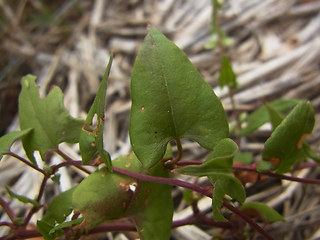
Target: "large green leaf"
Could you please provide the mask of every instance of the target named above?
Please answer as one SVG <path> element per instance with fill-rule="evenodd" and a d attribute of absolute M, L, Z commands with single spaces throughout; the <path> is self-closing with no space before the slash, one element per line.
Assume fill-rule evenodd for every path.
<path fill-rule="evenodd" d="M 196 141 L 205 148 L 212 150 L 217 143 L 223 138 L 228 137 L 228 126 L 224 110 L 219 100 L 214 93 L 212 89 L 203 79 L 199 73 L 186 56 L 175 44 L 170 41 L 160 32 L 156 28 L 151 28 L 139 52 L 134 65 L 131 82 L 131 89 L 132 103 L 130 123 L 130 137 L 133 149 L 138 158 L 142 163 L 144 167 L 149 168 L 153 166 L 163 157 L 168 142 L 173 139 L 184 138 L 189 138 Z"/>
<path fill-rule="evenodd" d="M 244 203 L 239 209 L 246 212 L 248 215 L 252 215 L 252 217 L 257 217 L 266 222 L 273 222 L 280 221 L 284 221 L 284 218 L 276 211 L 265 204 L 261 202 L 246 202 L 248 203 Z"/>
<path fill-rule="evenodd" d="M 208 176 L 209 179 L 214 186 L 213 196 L 212 201 L 212 208 L 215 221 L 226 221 L 221 212 L 221 208 L 223 199 L 225 194 L 226 194 L 240 202 L 244 202 L 246 195 L 243 187 L 240 181 L 236 178 L 234 176 L 232 172 L 233 159 L 237 153 L 238 149 L 237 145 L 230 139 L 227 138 L 220 141 L 208 158 L 203 164 L 197 165 L 187 166 L 177 170 L 179 173 L 186 174 L 196 176 Z"/>
<path fill-rule="evenodd" d="M 0 138 L 0 160 L 2 159 L 3 155 L 4 154 L 9 151 L 10 148 L 14 141 L 15 141 L 19 138 L 29 133 L 33 129 L 29 128 L 21 131 L 17 131 L 11 132 L 1 137 Z"/>
<path fill-rule="evenodd" d="M 21 130 L 32 128 L 33 130 L 31 133 L 22 137 L 23 146 L 29 159 L 35 164 L 35 160 L 33 154 L 34 150 L 39 150 L 42 157 L 47 150 L 57 148 L 58 144 L 62 142 L 74 143 L 78 142 L 83 120 L 72 118 L 66 110 L 63 104 L 63 94 L 60 88 L 54 87 L 50 92 L 46 98 L 42 99 L 39 98 L 38 88 L 35 84 L 36 76 L 28 75 L 23 77 L 21 82 L 22 86 L 22 90 L 19 97 L 19 118 Z"/>
<path fill-rule="evenodd" d="M 53 240 L 57 237 L 63 235 L 64 231 L 60 229 L 57 229 L 54 231 L 51 230 L 54 229 L 65 221 L 67 216 L 72 212 L 72 196 L 75 189 L 76 188 L 72 188 L 55 197 L 50 204 L 45 214 L 41 220 L 37 222 L 37 228 L 38 230 L 46 240 Z"/>
<path fill-rule="evenodd" d="M 167 185 L 143 181 L 138 180 L 127 176 L 116 173 L 111 173 L 104 168 L 102 168 L 84 179 L 76 189 L 73 195 L 73 204 L 75 209 L 81 212 L 85 219 L 84 224 L 90 229 L 105 221 L 117 219 L 125 217 L 130 217 L 134 220 L 141 239 L 154 239 L 165 240 L 170 238 L 173 210 L 173 204 L 171 194 L 171 186 Z M 138 159 L 133 153 L 129 155 L 120 157 L 113 161 L 113 166 L 136 172 L 142 172 L 146 173 Z M 153 176 L 169 177 L 169 173 L 164 168 L 160 163 L 147 172 Z"/>
<path fill-rule="evenodd" d="M 104 75 L 93 103 L 90 109 L 80 135 L 80 148 L 82 159 L 83 164 L 86 164 L 91 161 L 96 153 L 99 152 L 100 156 L 110 171 L 112 167 L 110 156 L 108 152 L 104 150 L 103 141 L 104 116 L 106 101 L 107 80 L 109 75 L 113 59 L 113 55 L 111 53 L 109 60 L 107 67 L 106 67 Z M 94 130 L 92 127 L 92 121 L 95 114 L 97 115 L 97 124 Z"/>
<path fill-rule="evenodd" d="M 259 128 L 261 126 L 267 122 L 270 121 L 270 116 L 267 107 L 264 105 L 249 115 L 247 121 L 247 125 L 238 132 L 239 135 L 247 135 L 253 132 Z M 280 99 L 267 103 L 269 107 L 273 109 L 273 110 L 281 113 L 285 113 L 287 111 L 292 108 L 302 100 L 292 99 Z"/>
<path fill-rule="evenodd" d="M 307 157 L 304 150 L 303 145 L 305 138 L 312 132 L 315 122 L 315 115 L 314 110 L 310 102 L 302 102 L 298 104 L 273 132 L 270 138 L 266 141 L 264 151 L 262 155 L 263 159 L 266 161 L 273 163 L 274 168 L 278 174 L 287 172 L 297 161 L 300 161 Z"/>

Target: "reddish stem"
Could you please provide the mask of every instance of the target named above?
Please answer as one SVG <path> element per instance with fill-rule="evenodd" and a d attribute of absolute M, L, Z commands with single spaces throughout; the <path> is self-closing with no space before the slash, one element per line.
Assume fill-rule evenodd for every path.
<path fill-rule="evenodd" d="M 47 173 L 43 170 L 39 168 L 38 167 L 27 160 L 14 153 L 10 151 L 8 152 L 6 152 L 5 155 L 9 155 L 19 160 L 30 167 L 43 174 L 43 175 L 47 175 Z"/>
<path fill-rule="evenodd" d="M 70 166 L 71 165 L 72 165 L 81 170 L 84 172 L 88 173 L 86 174 L 91 174 L 91 172 L 78 164 L 78 162 L 82 162 L 80 161 L 75 161 L 59 149 L 54 149 L 54 151 L 58 154 L 65 160 L 68 162 L 71 162 Z"/>
<path fill-rule="evenodd" d="M 320 179 L 301 178 L 290 176 L 278 174 L 270 172 L 258 172 L 254 166 L 245 166 L 235 165 L 237 166 L 233 166 L 233 170 L 238 170 L 255 172 L 260 174 L 269 176 L 281 179 L 298 182 L 310 184 L 320 184 Z"/>
<path fill-rule="evenodd" d="M 30 220 L 34 214 L 35 213 L 39 210 L 39 207 L 35 206 L 33 206 L 30 210 L 25 219 L 24 218 L 23 226 L 27 226 Z M 44 193 L 45 187 L 48 179 L 49 178 L 45 176 L 42 182 L 40 187 L 38 196 L 36 200 L 40 205 L 40 203 L 41 199 Z"/>
<path fill-rule="evenodd" d="M 0 204 L 1 206 L 4 210 L 12 222 L 13 221 L 15 221 L 13 220 L 17 217 L 16 216 L 14 212 L 7 202 L 2 198 L 0 196 Z"/>

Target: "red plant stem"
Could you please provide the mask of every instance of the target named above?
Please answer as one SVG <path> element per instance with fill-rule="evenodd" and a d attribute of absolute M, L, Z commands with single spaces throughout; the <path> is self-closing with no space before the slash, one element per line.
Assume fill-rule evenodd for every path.
<path fill-rule="evenodd" d="M 270 240 L 274 240 L 264 229 L 257 224 L 248 216 L 238 209 L 232 206 L 232 205 L 225 201 L 223 201 L 223 206 L 224 206 L 230 210 L 234 213 L 241 217 L 243 219 L 248 223 L 262 235 L 267 239 Z"/>
<path fill-rule="evenodd" d="M 0 204 L 1 206 L 4 210 L 12 222 L 16 217 L 16 216 L 14 212 L 7 202 L 2 198 L 0 196 Z"/>
<path fill-rule="evenodd" d="M 65 160 L 68 162 L 71 161 L 69 162 L 75 163 L 80 161 L 74 161 L 73 159 L 68 156 L 63 152 L 59 149 L 54 149 L 54 151 L 58 154 Z M 73 165 L 77 168 L 88 174 L 91 174 L 91 172 L 83 167 L 77 164 L 71 164 L 69 165 Z"/>
<path fill-rule="evenodd" d="M 278 174 L 270 172 L 259 172 L 257 171 L 255 166 L 251 165 L 247 166 L 236 165 L 232 167 L 234 171 L 235 170 L 249 171 L 257 173 L 264 175 L 267 175 L 273 177 L 290 181 L 305 183 L 310 184 L 320 184 L 320 179 L 300 178 L 286 175 Z M 185 161 L 181 161 L 177 163 L 180 166 L 195 165 L 199 165 L 203 163 L 200 161 L 193 161 L 187 160 Z M 317 166 L 317 164 L 315 163 L 307 163 L 300 166 L 299 169 L 308 168 Z"/>
<path fill-rule="evenodd" d="M 298 182 L 310 184 L 320 184 L 320 179 L 301 178 L 290 176 L 278 174 L 270 172 L 258 172 L 255 167 L 251 166 L 244 166 L 236 165 L 238 166 L 233 166 L 233 170 L 239 170 L 255 172 L 263 175 L 267 175 L 273 177 L 286 180 Z"/>
<path fill-rule="evenodd" d="M 43 175 L 47 175 L 47 173 L 43 170 L 39 168 L 38 167 L 27 160 L 14 153 L 10 151 L 8 152 L 6 152 L 5 155 L 9 155 L 19 160 L 30 167 L 43 174 Z"/>
<path fill-rule="evenodd" d="M 197 192 L 209 197 L 212 198 L 212 192 L 200 186 L 186 182 L 176 179 L 169 178 L 157 177 L 146 175 L 139 173 L 115 167 L 113 167 L 113 171 L 122 174 L 135 178 L 140 180 L 153 182 L 166 184 L 183 187 Z M 268 239 L 270 240 L 274 240 L 265 230 L 255 223 L 249 217 L 239 210 L 228 203 L 223 201 L 223 205 L 230 210 L 239 216 L 252 226 L 255 229 Z"/>
<path fill-rule="evenodd" d="M 60 168 L 62 167 L 69 166 L 81 166 L 82 164 L 82 162 L 81 161 L 77 161 L 71 160 L 69 161 L 60 163 L 54 166 L 52 166 L 52 168 L 54 172 Z"/>
<path fill-rule="evenodd" d="M 185 225 L 200 224 L 211 226 L 214 226 L 222 228 L 231 228 L 231 224 L 229 223 L 220 222 L 216 222 L 210 218 L 205 217 L 205 216 L 199 219 L 196 217 L 192 216 L 184 219 L 173 221 L 172 226 L 172 228 L 175 228 L 180 227 Z M 88 231 L 88 234 L 91 234 L 107 232 L 111 231 L 115 232 L 130 231 L 136 231 L 136 227 L 131 223 L 119 223 L 116 222 L 112 223 L 108 223 L 102 224 L 98 226 L 93 229 Z M 41 237 L 41 234 L 36 230 L 30 230 L 20 229 L 16 231 L 15 230 L 14 235 L 15 239 L 25 239 L 37 237 Z M 0 240 L 4 240 L 5 238 L 9 236 L 3 236 L 5 237 L 0 237 Z"/>
<path fill-rule="evenodd" d="M 39 210 L 39 207 L 35 206 L 33 206 L 30 210 L 25 219 L 24 218 L 23 226 L 27 226 L 30 220 L 34 214 L 35 213 Z M 40 203 L 41 199 L 44 193 L 45 188 L 48 178 L 49 177 L 45 176 L 41 184 L 38 196 L 36 200 L 40 205 Z"/>
<path fill-rule="evenodd" d="M 212 191 L 194 184 L 193 184 L 183 181 L 177 179 L 158 177 L 152 176 L 126 170 L 121 168 L 113 167 L 114 172 L 129 176 L 140 180 L 158 183 L 166 184 L 176 186 L 180 186 L 180 187 L 189 189 L 200 193 L 205 196 L 212 197 Z"/>
<path fill-rule="evenodd" d="M 1 222 L 0 223 L 0 227 L 3 226 L 7 226 L 11 228 L 15 227 L 14 226 L 13 224 L 9 222 L 3 222 L 5 221 Z"/>

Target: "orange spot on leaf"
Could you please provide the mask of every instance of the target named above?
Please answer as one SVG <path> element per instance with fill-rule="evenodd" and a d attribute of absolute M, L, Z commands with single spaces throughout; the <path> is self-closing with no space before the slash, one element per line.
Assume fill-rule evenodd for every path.
<path fill-rule="evenodd" d="M 303 141 L 311 134 L 307 133 L 306 133 L 302 134 L 302 135 L 299 140 L 296 146 L 297 146 L 298 149 L 301 149 L 302 147 Z"/>

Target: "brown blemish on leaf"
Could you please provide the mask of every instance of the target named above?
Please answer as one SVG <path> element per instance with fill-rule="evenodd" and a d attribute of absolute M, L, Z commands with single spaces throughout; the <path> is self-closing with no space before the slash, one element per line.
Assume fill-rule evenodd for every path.
<path fill-rule="evenodd" d="M 62 132 L 62 135 L 65 135 L 66 131 L 64 129 Z"/>
<path fill-rule="evenodd" d="M 137 182 L 133 181 L 119 181 L 118 183 L 121 188 L 125 191 L 128 192 L 128 191 L 132 191 L 131 186 L 135 186 L 135 187 L 137 186 Z"/>
<path fill-rule="evenodd" d="M 303 141 L 311 134 L 307 133 L 306 133 L 302 134 L 302 135 L 299 140 L 296 146 L 297 146 L 298 149 L 301 149 L 302 147 Z"/>
<path fill-rule="evenodd" d="M 272 164 L 279 165 L 281 160 L 280 159 L 276 157 L 271 157 L 273 158 L 265 159 L 266 160 L 272 163 Z"/>
<path fill-rule="evenodd" d="M 131 163 L 129 162 L 125 164 L 125 167 L 128 168 L 131 166 Z"/>
<path fill-rule="evenodd" d="M 91 147 L 95 147 L 95 145 L 96 147 L 95 142 L 92 142 L 90 143 Z"/>

